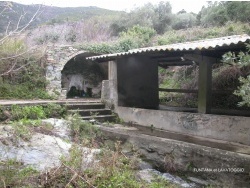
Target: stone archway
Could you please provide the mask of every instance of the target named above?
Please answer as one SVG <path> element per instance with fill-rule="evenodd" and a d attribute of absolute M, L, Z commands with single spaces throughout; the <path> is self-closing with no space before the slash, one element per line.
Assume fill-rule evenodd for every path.
<path fill-rule="evenodd" d="M 87 61 L 86 57 L 94 55 L 93 53 L 89 53 L 85 51 L 80 51 L 76 49 L 69 45 L 66 45 L 62 46 L 48 46 L 46 53 L 47 62 L 46 73 L 46 78 L 48 82 L 47 89 L 46 87 L 47 90 L 50 94 L 62 99 L 66 97 L 67 93 L 72 85 L 72 84 L 77 86 L 78 87 L 83 91 L 83 87 L 87 88 L 86 84 L 81 85 L 81 83 L 75 84 L 77 83 L 71 83 L 70 80 L 73 76 L 75 80 L 76 78 L 74 77 L 78 77 L 78 82 L 82 82 L 87 80 L 81 76 L 83 74 L 77 74 L 73 75 L 68 73 L 68 77 L 69 81 L 65 83 L 65 66 L 67 70 L 71 67 L 71 69 L 75 68 L 73 66 L 80 66 L 76 64 L 74 64 L 76 59 L 78 62 L 80 58 L 83 62 Z M 71 66 L 68 66 L 70 61 L 71 62 Z M 93 87 L 93 84 L 90 86 Z"/>
<path fill-rule="evenodd" d="M 60 98 L 64 98 L 65 97 L 63 91 L 62 93 L 61 80 L 61 72 L 63 68 L 68 61 L 73 58 L 79 54 L 85 53 L 85 51 L 80 51 L 76 49 L 69 45 L 64 45 L 56 46 L 52 45 L 47 47 L 46 54 L 47 63 L 46 70 L 46 78 L 48 82 L 47 89 L 46 87 L 47 90 L 50 94 Z"/>
<path fill-rule="evenodd" d="M 82 97 L 101 97 L 101 91 L 102 81 L 107 79 L 108 77 L 108 68 L 107 63 L 103 63 L 99 64 L 98 63 L 87 60 L 86 61 L 86 57 L 92 56 L 96 54 L 86 52 L 85 53 L 79 54 L 74 57 L 67 62 L 64 67 L 61 73 L 62 77 L 61 76 L 62 90 L 63 90 L 67 92 L 67 98 Z"/>

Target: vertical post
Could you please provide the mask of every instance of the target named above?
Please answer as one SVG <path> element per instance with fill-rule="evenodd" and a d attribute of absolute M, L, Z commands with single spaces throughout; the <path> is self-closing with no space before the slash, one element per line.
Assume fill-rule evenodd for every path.
<path fill-rule="evenodd" d="M 109 84 L 110 96 L 110 100 L 112 104 L 112 105 L 117 106 L 118 102 L 118 98 L 117 81 L 117 60 L 112 60 L 114 61 L 109 61 Z"/>
<path fill-rule="evenodd" d="M 199 63 L 199 70 L 198 95 L 198 112 L 206 114 L 211 113 L 211 103 L 212 95 L 211 97 L 212 91 L 211 93 L 212 87 L 212 62 L 209 62 L 209 59 L 204 57 L 202 57 L 202 59 Z"/>
<path fill-rule="evenodd" d="M 111 80 L 112 78 L 112 61 L 108 61 L 108 71 L 109 69 L 108 74 L 108 79 Z"/>

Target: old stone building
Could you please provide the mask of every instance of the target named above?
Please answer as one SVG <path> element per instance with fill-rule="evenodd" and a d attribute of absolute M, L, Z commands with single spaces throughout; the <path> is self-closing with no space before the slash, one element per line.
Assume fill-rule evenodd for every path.
<path fill-rule="evenodd" d="M 71 46 L 67 45 L 68 46 L 49 46 L 47 52 L 47 60 L 46 77 L 48 81 L 47 89 L 49 93 L 59 97 L 59 98 L 82 97 L 101 97 L 101 86 L 102 80 L 107 80 L 108 74 L 107 76 L 108 68 L 108 63 L 100 64 L 86 60 L 86 57 L 90 56 L 95 54 L 77 50 Z"/>

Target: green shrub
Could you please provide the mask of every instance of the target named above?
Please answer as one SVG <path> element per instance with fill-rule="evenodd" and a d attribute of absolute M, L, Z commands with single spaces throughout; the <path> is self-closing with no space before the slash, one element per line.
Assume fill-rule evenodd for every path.
<path fill-rule="evenodd" d="M 25 106 L 15 105 L 11 105 L 10 112 L 12 120 L 31 119 L 42 119 L 52 117 L 63 117 L 66 113 L 66 109 L 60 105 L 51 103 L 50 103 L 46 105 Z M 0 108 L 3 110 L 5 107 Z"/>
<path fill-rule="evenodd" d="M 46 116 L 46 114 L 45 114 L 42 106 L 26 106 L 22 107 L 17 105 L 12 105 L 11 109 L 11 113 L 13 117 L 13 119 L 17 120 L 20 119 L 38 119 L 45 118 Z"/>
<path fill-rule="evenodd" d="M 54 99 L 53 96 L 49 95 L 45 90 L 46 89 L 39 88 L 32 85 L 32 86 L 28 83 L 18 84 L 2 83 L 0 86 L 0 93 L 1 99 Z M 31 89 L 32 87 L 32 91 Z"/>
<path fill-rule="evenodd" d="M 248 51 L 246 52 L 241 52 L 237 55 L 234 53 L 230 52 L 223 55 L 223 61 L 227 66 L 230 65 L 231 67 L 235 67 L 239 69 L 245 69 L 249 70 L 250 67 L 250 44 L 247 44 L 247 47 Z M 247 75 L 242 75 L 238 74 L 237 77 L 241 85 L 238 88 L 234 93 L 235 95 L 242 98 L 242 101 L 237 104 L 240 106 L 245 106 L 243 105 L 250 107 L 250 78 L 249 71 L 248 72 L 247 70 Z"/>
<path fill-rule="evenodd" d="M 154 36 L 156 33 L 154 29 L 147 27 L 143 27 L 136 25 L 125 32 L 121 32 L 119 37 L 115 42 L 111 42 L 107 43 L 106 42 L 95 44 L 84 44 L 79 47 L 81 49 L 96 53 L 105 53 L 103 54 L 112 53 L 124 52 L 133 49 L 142 47 L 149 46 L 151 45 L 151 41 Z"/>
<path fill-rule="evenodd" d="M 71 134 L 74 139 L 75 142 L 88 144 L 94 139 L 98 136 L 100 135 L 99 129 L 94 125 L 91 123 L 87 121 L 83 121 L 79 115 L 80 114 L 74 114 L 67 117 L 67 119 L 71 122 L 69 123 L 71 130 Z"/>
<path fill-rule="evenodd" d="M 44 112 L 46 115 L 46 117 L 64 117 L 66 114 L 66 108 L 58 104 L 54 103 L 49 103 L 43 107 Z"/>
<path fill-rule="evenodd" d="M 234 94 L 242 98 L 242 101 L 237 104 L 240 106 L 245 106 L 245 105 L 249 107 L 250 107 L 250 75 L 248 76 L 247 77 L 247 78 L 240 77 L 239 80 L 241 84 L 242 85 L 237 88 L 239 89 L 235 91 Z"/>
<path fill-rule="evenodd" d="M 130 28 L 125 32 L 121 32 L 120 34 L 120 38 L 123 39 L 129 38 L 137 43 L 138 47 L 142 47 L 149 46 L 151 40 L 154 35 L 155 37 L 156 32 L 155 30 L 149 27 L 144 27 L 137 25 L 136 25 L 131 28 Z"/>
<path fill-rule="evenodd" d="M 22 39 L 8 38 L 0 44 L 0 76 L 1 74 L 0 83 L 0 99 L 31 99 L 36 98 L 49 99 L 53 98 L 47 94 L 46 90 L 47 80 L 46 82 L 44 63 L 45 65 L 45 60 L 42 58 L 44 54 L 42 50 L 38 49 L 32 50 L 27 47 L 25 43 Z M 16 58 L 11 58 L 14 56 Z"/>

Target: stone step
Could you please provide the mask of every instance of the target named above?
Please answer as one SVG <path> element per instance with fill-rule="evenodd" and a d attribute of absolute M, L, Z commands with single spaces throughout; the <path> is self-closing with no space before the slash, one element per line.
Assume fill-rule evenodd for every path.
<path fill-rule="evenodd" d="M 114 115 L 99 115 L 94 117 L 92 116 L 85 116 L 80 118 L 83 120 L 92 120 L 92 119 L 102 122 L 108 121 L 111 122 L 115 120 L 116 116 Z"/>
<path fill-rule="evenodd" d="M 65 106 L 68 110 L 85 109 L 104 109 L 105 107 L 106 106 L 102 103 L 81 103 L 79 104 L 65 104 Z"/>
<path fill-rule="evenodd" d="M 68 110 L 68 112 L 72 114 L 77 113 L 79 113 L 79 115 L 84 116 L 91 116 L 106 115 L 111 115 L 112 113 L 112 111 L 108 109 L 86 109 L 82 110 L 81 109 L 77 110 Z"/>

